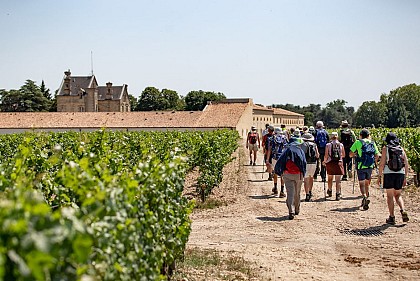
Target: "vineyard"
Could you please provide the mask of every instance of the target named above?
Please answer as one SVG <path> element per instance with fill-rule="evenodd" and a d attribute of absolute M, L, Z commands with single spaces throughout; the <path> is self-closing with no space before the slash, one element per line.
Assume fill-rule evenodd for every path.
<path fill-rule="evenodd" d="M 189 216 L 195 202 L 182 197 L 185 175 L 194 168 L 198 168 L 197 190 L 201 201 L 205 199 L 222 180 L 222 169 L 232 158 L 232 153 L 237 148 L 239 136 L 236 131 L 224 130 L 209 132 L 113 132 L 102 130 L 91 133 L 53 133 L 0 135 L 0 280 L 165 280 L 175 260 L 182 257 L 191 228 Z"/>

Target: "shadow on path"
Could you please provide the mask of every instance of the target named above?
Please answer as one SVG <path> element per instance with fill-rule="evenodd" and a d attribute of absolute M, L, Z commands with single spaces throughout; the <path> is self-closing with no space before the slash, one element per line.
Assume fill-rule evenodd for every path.
<path fill-rule="evenodd" d="M 265 221 L 273 222 L 288 221 L 289 219 L 288 220 L 288 215 L 280 217 L 257 217 L 258 220 Z"/>
<path fill-rule="evenodd" d="M 351 207 L 339 208 L 331 209 L 331 211 L 338 212 L 355 212 L 359 210 L 361 208 L 358 206 L 353 206 L 355 207 Z"/>

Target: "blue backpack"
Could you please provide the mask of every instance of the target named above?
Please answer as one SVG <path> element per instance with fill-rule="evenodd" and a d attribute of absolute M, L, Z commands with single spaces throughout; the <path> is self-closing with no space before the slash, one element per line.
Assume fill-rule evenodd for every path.
<path fill-rule="evenodd" d="M 274 135 L 271 139 L 271 144 L 270 142 L 271 150 L 271 157 L 277 160 L 280 156 L 284 148 L 287 143 L 286 138 L 282 135 Z"/>
<path fill-rule="evenodd" d="M 325 148 L 328 141 L 327 133 L 325 129 L 317 129 L 316 132 L 315 141 L 317 145 L 321 148 Z"/>
<path fill-rule="evenodd" d="M 360 157 L 358 157 L 358 162 L 361 163 L 361 166 L 370 167 L 375 163 L 375 148 L 374 143 L 372 140 L 371 142 L 367 142 L 360 140 L 362 142 L 362 146 L 361 150 L 362 152 L 362 156 Z"/>

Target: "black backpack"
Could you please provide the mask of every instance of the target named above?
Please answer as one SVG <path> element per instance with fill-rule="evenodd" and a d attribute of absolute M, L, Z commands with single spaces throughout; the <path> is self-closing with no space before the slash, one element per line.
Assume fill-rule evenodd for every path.
<path fill-rule="evenodd" d="M 305 153 L 305 157 L 308 164 L 312 164 L 316 163 L 317 158 L 316 157 L 315 143 L 307 141 L 306 140 L 303 144 Z"/>
<path fill-rule="evenodd" d="M 351 130 L 343 130 L 342 129 L 340 139 L 341 137 L 341 142 L 345 148 L 349 148 L 351 147 L 353 143 L 352 132 Z"/>
<path fill-rule="evenodd" d="M 331 160 L 335 162 L 337 162 L 341 160 L 341 150 L 340 143 L 338 142 L 335 143 L 331 142 Z"/>
<path fill-rule="evenodd" d="M 403 151 L 400 145 L 394 146 L 388 145 L 388 160 L 387 165 L 390 170 L 393 171 L 397 172 L 401 170 L 405 165 L 402 157 L 403 155 Z"/>

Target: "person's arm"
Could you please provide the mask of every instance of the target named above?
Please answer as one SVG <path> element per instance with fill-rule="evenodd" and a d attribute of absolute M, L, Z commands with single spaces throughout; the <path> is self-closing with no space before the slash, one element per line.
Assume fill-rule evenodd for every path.
<path fill-rule="evenodd" d="M 325 165 L 329 155 L 329 148 L 331 145 L 331 143 L 327 143 L 325 148 L 324 159 L 322 161 L 322 165 L 326 166 Z"/>
<path fill-rule="evenodd" d="M 246 144 L 246 148 L 250 147 L 249 146 L 249 137 L 250 133 L 248 133 L 247 138 Z"/>
<path fill-rule="evenodd" d="M 259 149 L 261 146 L 259 134 L 257 132 L 257 137 L 258 145 Z"/>
<path fill-rule="evenodd" d="M 357 142 L 358 141 L 354 142 L 350 149 L 349 155 L 351 158 L 359 156 L 357 154 Z"/>
<path fill-rule="evenodd" d="M 375 156 L 375 165 L 377 166 L 379 163 L 378 162 L 380 154 L 378 149 L 376 143 L 374 143 L 375 149 L 375 153 L 376 151 Z"/>
<path fill-rule="evenodd" d="M 341 149 L 341 157 L 342 159 L 345 158 L 346 154 L 345 152 L 344 145 L 340 143 Z"/>
<path fill-rule="evenodd" d="M 378 184 L 381 184 L 381 181 L 385 165 L 386 159 L 386 151 L 387 147 L 385 145 L 382 149 L 381 153 L 381 157 L 379 165 L 378 176 Z"/>
<path fill-rule="evenodd" d="M 316 153 L 316 157 L 318 160 L 320 156 L 317 145 L 315 143 L 314 146 Z"/>

